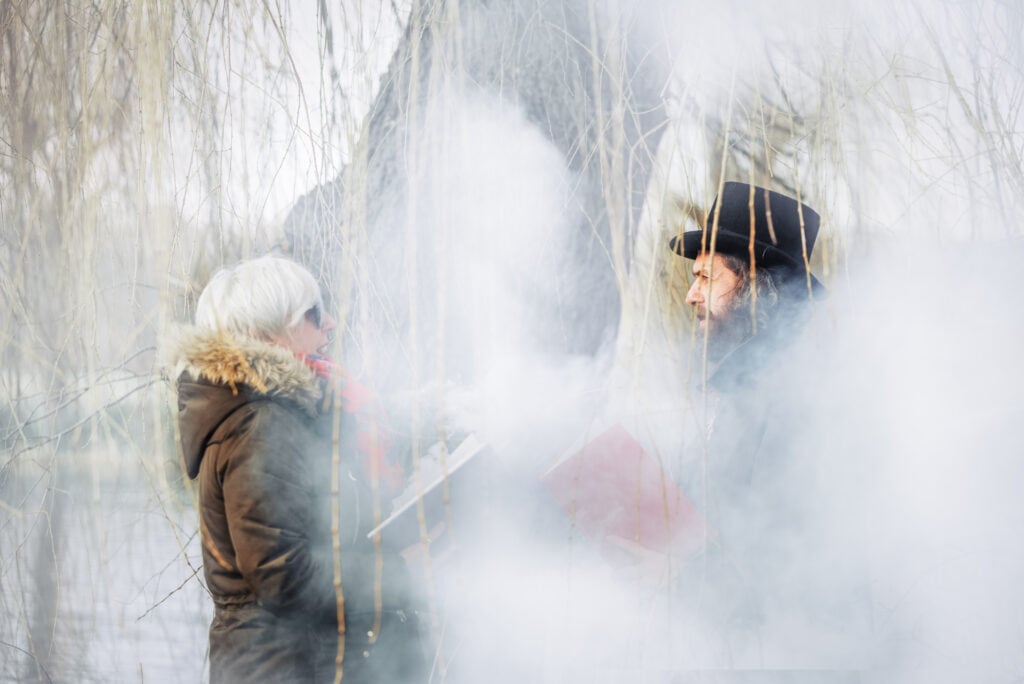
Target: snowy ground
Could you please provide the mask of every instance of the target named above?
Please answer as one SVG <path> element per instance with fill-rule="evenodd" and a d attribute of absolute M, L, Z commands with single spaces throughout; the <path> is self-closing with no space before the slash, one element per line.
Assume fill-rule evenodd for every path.
<path fill-rule="evenodd" d="M 4 551 L 0 565 L 0 681 L 151 682 L 197 682 L 206 680 L 206 632 L 211 610 L 201 580 L 200 551 L 194 513 L 185 493 L 158 484 L 140 467 L 121 464 L 113 477 L 98 482 L 87 474 L 61 475 L 55 482 L 46 475 L 22 476 L 6 483 L 0 520 L 0 542 Z M 47 496 L 53 496 L 53 507 L 43 507 Z"/>

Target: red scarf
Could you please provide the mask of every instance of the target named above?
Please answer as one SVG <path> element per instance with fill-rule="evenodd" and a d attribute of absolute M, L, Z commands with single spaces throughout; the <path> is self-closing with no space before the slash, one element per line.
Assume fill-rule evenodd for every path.
<path fill-rule="evenodd" d="M 404 469 L 389 456 L 392 445 L 392 441 L 385 426 L 381 409 L 371 390 L 354 379 L 339 365 L 321 354 L 297 355 L 319 377 L 326 379 L 339 398 L 342 410 L 353 417 L 357 426 L 356 447 L 363 459 L 367 473 L 377 473 L 388 495 L 392 497 L 401 492 L 404 482 Z"/>

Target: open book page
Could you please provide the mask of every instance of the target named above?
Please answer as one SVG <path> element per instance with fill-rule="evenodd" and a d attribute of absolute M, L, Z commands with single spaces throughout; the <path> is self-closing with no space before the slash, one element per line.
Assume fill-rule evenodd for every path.
<path fill-rule="evenodd" d="M 368 539 L 403 520 L 411 515 L 415 516 L 417 503 L 421 500 L 431 500 L 432 505 L 440 503 L 432 500 L 442 498 L 443 486 L 446 480 L 452 480 L 467 463 L 489 449 L 488 445 L 471 433 L 452 451 L 447 455 L 444 469 L 439 463 L 434 462 L 434 467 L 419 478 L 419 484 L 414 477 L 402 493 L 395 499 L 393 512 L 382 523 L 367 534 Z"/>
<path fill-rule="evenodd" d="M 702 549 L 709 532 L 700 513 L 671 477 L 620 424 L 615 424 L 594 438 L 572 449 L 543 475 L 542 479 L 553 498 L 558 502 L 574 526 L 598 542 L 616 538 L 626 540 L 655 551 L 692 553 Z"/>

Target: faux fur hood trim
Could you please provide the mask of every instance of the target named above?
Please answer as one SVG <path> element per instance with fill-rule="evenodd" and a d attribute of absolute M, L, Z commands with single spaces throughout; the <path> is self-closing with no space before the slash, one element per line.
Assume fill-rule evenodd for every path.
<path fill-rule="evenodd" d="M 237 385 L 246 385 L 267 396 L 290 399 L 298 404 L 308 413 L 315 416 L 323 396 L 323 390 L 314 373 L 288 350 L 273 344 L 223 332 L 210 332 L 191 327 L 184 327 L 178 330 L 168 351 L 168 365 L 175 379 L 186 373 L 194 378 L 228 386 L 237 394 Z"/>

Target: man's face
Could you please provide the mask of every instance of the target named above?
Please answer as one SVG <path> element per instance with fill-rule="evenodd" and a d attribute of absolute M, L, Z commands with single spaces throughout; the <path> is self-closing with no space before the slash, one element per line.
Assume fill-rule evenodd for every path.
<path fill-rule="evenodd" d="M 713 259 L 702 253 L 694 261 L 692 272 L 695 277 L 685 300 L 694 310 L 700 322 L 700 328 L 711 333 L 722 327 L 735 312 L 734 301 L 741 283 L 741 275 L 734 272 L 728 267 L 720 254 L 715 254 Z"/>

